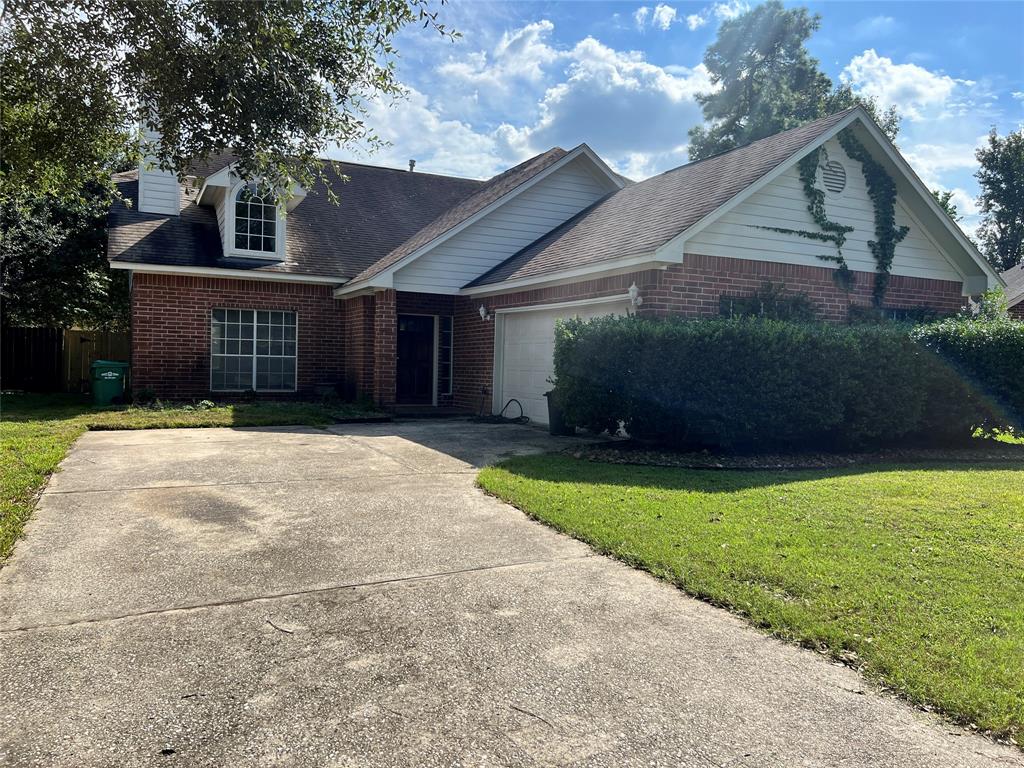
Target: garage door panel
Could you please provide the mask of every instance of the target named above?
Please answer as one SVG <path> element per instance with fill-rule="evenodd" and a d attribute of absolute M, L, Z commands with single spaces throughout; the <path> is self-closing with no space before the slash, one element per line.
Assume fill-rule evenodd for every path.
<path fill-rule="evenodd" d="M 501 346 L 501 370 L 498 377 L 500 387 L 497 407 L 501 408 L 510 399 L 516 399 L 522 404 L 525 415 L 534 423 L 548 424 L 547 404 L 543 394 L 552 387 L 548 381 L 553 375 L 554 333 L 556 320 L 574 317 L 586 318 L 627 314 L 628 300 L 597 304 L 509 313 L 504 315 L 502 338 L 498 342 Z M 514 415 L 514 405 L 507 415 Z"/>

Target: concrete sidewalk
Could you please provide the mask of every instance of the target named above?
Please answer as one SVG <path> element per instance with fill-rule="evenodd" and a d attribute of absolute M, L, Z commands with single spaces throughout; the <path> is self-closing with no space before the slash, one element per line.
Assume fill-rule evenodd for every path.
<path fill-rule="evenodd" d="M 765 637 L 734 618 L 535 523 L 474 487 L 475 468 L 510 454 L 549 450 L 569 443 L 527 427 L 446 422 L 414 422 L 315 429 L 173 430 L 86 433 L 45 492 L 25 538 L 0 576 L 0 766 L 210 765 L 381 766 L 485 765 L 704 766 L 1024 766 L 1024 755 L 953 727 L 872 689 L 857 674 L 814 654 Z"/>

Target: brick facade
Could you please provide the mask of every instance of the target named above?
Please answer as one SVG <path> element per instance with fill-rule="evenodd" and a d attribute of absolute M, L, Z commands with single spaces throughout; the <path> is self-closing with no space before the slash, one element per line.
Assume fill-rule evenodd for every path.
<path fill-rule="evenodd" d="M 297 318 L 297 386 L 299 394 L 310 393 L 320 384 L 341 382 L 342 374 L 342 315 L 339 302 L 332 298 L 332 286 L 197 276 L 133 273 L 131 294 L 132 336 L 132 386 L 134 390 L 149 389 L 166 398 L 201 398 L 210 395 L 210 342 L 212 309 L 218 308 L 295 311 Z"/>
<path fill-rule="evenodd" d="M 654 282 L 638 283 L 644 298 L 642 313 L 661 315 L 678 314 L 689 317 L 718 316 L 720 309 L 719 296 L 748 296 L 768 282 L 784 285 L 788 292 L 807 294 L 815 304 L 822 319 L 840 323 L 847 321 L 850 304 L 871 306 L 874 273 L 854 272 L 855 285 L 849 294 L 834 284 L 834 268 L 686 254 L 683 264 L 655 272 Z M 942 312 L 953 313 L 964 304 L 960 282 L 900 276 L 892 276 L 886 294 L 886 305 L 899 308 L 926 307 Z"/>
<path fill-rule="evenodd" d="M 561 285 L 483 297 L 450 296 L 382 290 L 342 300 L 333 299 L 331 286 L 294 283 L 135 273 L 132 287 L 133 388 L 152 388 L 162 397 L 190 398 L 209 396 L 210 354 L 210 314 L 213 307 L 292 310 L 298 314 L 298 384 L 300 396 L 325 382 L 339 383 L 346 398 L 369 398 L 386 408 L 395 404 L 398 314 L 453 316 L 453 396 L 439 399 L 439 404 L 490 410 L 494 351 L 494 321 L 481 319 L 478 310 L 482 303 L 492 315 L 498 309 L 583 300 L 624 294 L 635 281 L 643 298 L 641 314 L 717 317 L 720 295 L 748 295 L 769 281 L 811 296 L 824 320 L 845 322 L 850 303 L 870 305 L 873 273 L 855 273 L 855 287 L 849 295 L 834 285 L 832 268 L 721 258 L 687 254 L 684 263 L 661 270 L 648 270 Z M 894 307 L 927 307 L 952 313 L 964 303 L 959 282 L 893 276 L 887 294 L 887 304 Z"/>
<path fill-rule="evenodd" d="M 374 323 L 373 327 L 374 369 L 374 379 L 373 400 L 377 404 L 386 408 L 395 404 L 396 384 L 395 368 L 397 357 L 397 333 L 396 292 L 392 289 L 377 291 L 374 295 Z"/>
<path fill-rule="evenodd" d="M 1010 317 L 1017 320 L 1024 320 L 1024 301 L 1022 301 L 1011 307 L 1010 306 L 1009 313 Z"/>
<path fill-rule="evenodd" d="M 344 385 L 341 392 L 347 399 L 354 400 L 360 397 L 369 398 L 374 391 L 374 297 L 370 295 L 361 295 L 343 301 L 344 361 Z"/>

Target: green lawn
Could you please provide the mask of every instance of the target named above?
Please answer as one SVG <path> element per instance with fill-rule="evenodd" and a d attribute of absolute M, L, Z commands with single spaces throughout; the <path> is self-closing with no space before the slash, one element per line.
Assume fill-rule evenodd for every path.
<path fill-rule="evenodd" d="M 3 395 L 0 399 L 0 552 L 0 564 L 8 556 L 33 510 L 37 495 L 73 442 L 87 429 L 135 429 L 158 428 L 294 425 L 325 426 L 341 419 L 377 415 L 352 405 L 294 402 L 238 404 L 199 409 L 192 406 L 170 405 L 148 408 L 123 407 L 93 408 L 85 398 L 68 395 Z"/>
<path fill-rule="evenodd" d="M 858 665 L 867 675 L 909 698 L 1024 746 L 1024 464 L 876 465 L 817 471 L 718 471 L 603 464 L 556 455 L 516 458 L 480 473 L 479 485 L 536 518 L 591 544 L 594 548 L 672 582 L 692 595 L 739 612 L 760 628 Z"/>

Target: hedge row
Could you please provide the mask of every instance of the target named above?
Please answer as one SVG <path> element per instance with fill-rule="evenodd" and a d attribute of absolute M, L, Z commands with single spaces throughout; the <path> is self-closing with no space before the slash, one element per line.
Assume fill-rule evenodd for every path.
<path fill-rule="evenodd" d="M 954 367 L 958 373 L 976 387 L 992 396 L 1000 407 L 1019 425 L 1024 421 L 1024 323 L 1006 318 L 982 322 L 954 318 L 912 329 L 911 336 L 914 341 L 935 353 Z"/>
<path fill-rule="evenodd" d="M 950 443 L 968 439 L 975 425 L 1007 427 L 1015 421 L 973 378 L 963 375 L 968 359 L 988 382 L 1004 384 L 1014 372 L 998 362 L 1000 352 L 961 353 L 954 365 L 935 352 L 985 345 L 984 334 L 952 330 L 913 335 L 903 326 L 844 326 L 747 319 L 692 320 L 607 317 L 588 321 L 572 320 L 560 324 L 556 336 L 555 362 L 556 390 L 570 423 L 599 431 L 615 431 L 621 423 L 633 437 L 666 444 L 761 450 L 769 448 L 860 448 L 910 442 Z M 1017 368 L 1016 392 L 1019 398 L 1021 367 Z"/>

